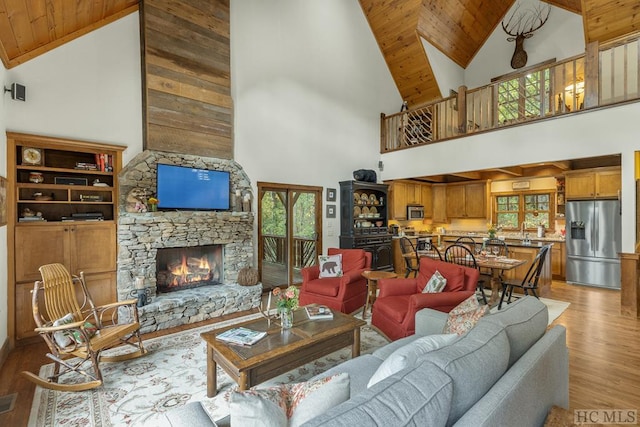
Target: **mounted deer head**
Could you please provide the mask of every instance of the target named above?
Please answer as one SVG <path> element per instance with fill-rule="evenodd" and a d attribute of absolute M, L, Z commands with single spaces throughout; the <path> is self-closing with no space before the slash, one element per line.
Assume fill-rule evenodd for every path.
<path fill-rule="evenodd" d="M 550 12 L 550 5 L 540 3 L 537 7 L 519 11 L 523 3 L 519 3 L 507 17 L 501 23 L 503 29 L 510 37 L 507 38 L 508 42 L 515 41 L 515 50 L 511 60 L 511 67 L 514 69 L 522 68 L 526 65 L 528 57 L 524 49 L 524 40 L 533 36 L 534 32 L 544 25 L 548 19 Z"/>

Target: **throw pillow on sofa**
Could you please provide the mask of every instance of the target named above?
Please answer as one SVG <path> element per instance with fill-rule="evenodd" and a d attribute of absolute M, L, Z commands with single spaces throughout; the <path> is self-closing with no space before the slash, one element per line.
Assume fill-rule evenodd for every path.
<path fill-rule="evenodd" d="M 430 352 L 446 346 L 454 342 L 458 338 L 458 334 L 442 334 L 438 335 L 431 335 L 419 338 L 412 342 L 399 348 L 383 361 L 369 381 L 368 388 L 390 376 L 397 372 L 409 367 L 415 366 L 419 357 Z"/>
<path fill-rule="evenodd" d="M 442 276 L 438 270 L 436 270 L 427 283 L 425 287 L 422 292 L 425 293 L 438 293 L 442 291 L 445 287 L 447 283 L 447 279 Z"/>
<path fill-rule="evenodd" d="M 443 332 L 445 334 L 453 333 L 458 335 L 462 335 L 474 327 L 481 317 L 485 315 L 489 310 L 489 306 L 479 304 L 475 295 L 471 295 L 471 296 L 455 307 L 450 311 Z"/>
<path fill-rule="evenodd" d="M 320 271 L 319 278 L 336 277 L 340 277 L 343 275 L 342 264 L 342 254 L 326 256 L 327 255 L 319 255 L 319 265 Z"/>
<path fill-rule="evenodd" d="M 332 408 L 350 399 L 350 383 L 349 374 L 343 373 L 313 381 L 291 384 L 283 384 L 278 386 L 260 389 L 253 388 L 246 391 L 236 391 L 231 394 L 230 407 L 230 416 L 231 424 L 245 427 L 276 427 L 299 426 Z"/>

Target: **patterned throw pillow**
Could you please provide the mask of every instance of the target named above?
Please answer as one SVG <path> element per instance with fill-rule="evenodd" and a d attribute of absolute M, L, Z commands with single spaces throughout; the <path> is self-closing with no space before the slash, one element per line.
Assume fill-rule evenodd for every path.
<path fill-rule="evenodd" d="M 84 342 L 84 338 L 79 329 L 60 331 L 54 333 L 54 339 L 58 345 L 63 348 L 68 346 L 74 342 L 79 344 Z M 58 326 L 68 324 L 75 322 L 72 312 L 68 314 L 59 319 L 58 319 L 53 322 L 53 326 Z M 96 326 L 89 322 L 85 322 L 84 327 L 90 337 L 94 336 L 97 330 Z"/>
<path fill-rule="evenodd" d="M 319 277 L 323 278 L 330 277 L 340 277 L 343 275 L 342 266 L 342 254 L 328 256 L 326 255 L 319 255 L 319 263 L 320 273 Z"/>
<path fill-rule="evenodd" d="M 484 305 L 480 306 L 475 295 L 472 295 L 449 312 L 448 318 L 443 331 L 444 334 L 454 333 L 458 335 L 462 335 L 474 327 L 481 317 L 485 315 L 489 310 L 489 305 Z"/>
<path fill-rule="evenodd" d="M 348 373 L 343 373 L 312 381 L 290 384 L 284 384 L 272 387 L 260 389 L 253 388 L 246 391 L 236 391 L 231 394 L 230 407 L 231 424 L 246 427 L 299 426 L 335 406 L 346 401 L 350 398 L 350 382 Z"/>
<path fill-rule="evenodd" d="M 424 293 L 438 293 L 442 291 L 445 287 L 447 283 L 447 279 L 442 276 L 440 272 L 436 270 L 427 283 L 425 287 L 422 291 Z"/>

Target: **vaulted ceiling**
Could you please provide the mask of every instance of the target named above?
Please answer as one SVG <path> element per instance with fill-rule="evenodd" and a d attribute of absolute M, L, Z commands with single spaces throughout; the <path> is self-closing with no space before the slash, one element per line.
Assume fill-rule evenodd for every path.
<path fill-rule="evenodd" d="M 422 46 L 421 38 L 423 38 L 460 66 L 466 68 L 515 2 L 514 0 L 358 0 L 374 34 L 402 97 L 411 106 L 419 105 L 442 97 L 428 59 Z M 583 16 L 585 43 L 596 41 L 603 43 L 640 30 L 640 3 L 636 0 L 542 0 L 547 3 Z"/>
<path fill-rule="evenodd" d="M 401 95 L 411 105 L 418 105 L 442 97 L 428 59 L 422 45 L 421 36 L 463 68 L 467 66 L 516 0 L 359 0 Z M 7 69 L 11 68 L 137 10 L 140 0 L 0 0 L 0 58 Z M 640 2 L 636 0 L 543 0 L 548 3 L 583 16 L 585 42 L 605 42 L 640 31 Z"/>

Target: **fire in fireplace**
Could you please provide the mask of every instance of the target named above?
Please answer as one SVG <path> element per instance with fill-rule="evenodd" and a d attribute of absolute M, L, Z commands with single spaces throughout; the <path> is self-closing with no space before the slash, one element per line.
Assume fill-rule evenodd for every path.
<path fill-rule="evenodd" d="M 174 248 L 164 248 L 158 249 L 156 261 L 157 269 L 156 275 L 158 292 L 169 292 L 206 285 L 221 284 L 223 279 L 222 275 L 223 269 L 222 263 L 223 257 L 223 245 L 209 245 L 205 246 Z"/>

